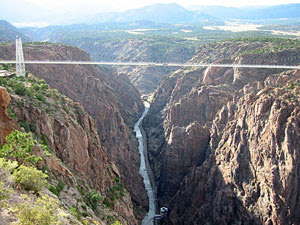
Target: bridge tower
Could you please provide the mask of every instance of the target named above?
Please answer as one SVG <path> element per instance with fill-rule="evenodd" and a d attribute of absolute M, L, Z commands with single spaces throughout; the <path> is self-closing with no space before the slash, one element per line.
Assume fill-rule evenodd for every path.
<path fill-rule="evenodd" d="M 16 37 L 16 74 L 17 76 L 21 76 L 25 77 L 25 65 L 23 51 L 22 43 L 21 38 Z"/>

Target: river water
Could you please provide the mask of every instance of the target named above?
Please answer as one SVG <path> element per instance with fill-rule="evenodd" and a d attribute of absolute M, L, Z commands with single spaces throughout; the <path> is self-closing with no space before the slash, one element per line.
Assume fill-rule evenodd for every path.
<path fill-rule="evenodd" d="M 153 218 L 155 215 L 155 194 L 152 186 L 151 183 L 149 174 L 147 170 L 147 157 L 145 157 L 146 152 L 144 148 L 144 142 L 142 133 L 139 126 L 141 122 L 145 116 L 148 112 L 150 104 L 148 102 L 144 102 L 145 108 L 145 109 L 142 115 L 136 123 L 135 122 L 134 130 L 136 133 L 136 138 L 138 139 L 139 147 L 138 145 L 140 156 L 140 167 L 139 172 L 143 179 L 145 187 L 149 200 L 149 210 L 142 222 L 142 225 L 153 225 Z"/>

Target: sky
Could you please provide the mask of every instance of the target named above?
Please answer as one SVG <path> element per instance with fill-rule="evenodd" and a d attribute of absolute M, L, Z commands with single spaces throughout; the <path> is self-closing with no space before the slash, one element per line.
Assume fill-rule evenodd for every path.
<path fill-rule="evenodd" d="M 157 3 L 172 3 L 176 2 L 184 7 L 189 8 L 194 5 L 217 5 L 238 7 L 264 5 L 274 5 L 292 3 L 300 3 L 300 0 L 270 0 L 266 1 L 256 0 L 182 0 L 0 0 L 1 10 L 1 14 L 0 19 L 8 20 L 9 22 L 17 24 L 26 23 L 42 23 L 46 21 L 53 21 L 54 24 L 56 20 L 63 15 L 71 19 L 73 17 L 77 16 L 90 15 L 103 12 L 113 12 L 115 11 L 119 12 L 127 10 Z"/>

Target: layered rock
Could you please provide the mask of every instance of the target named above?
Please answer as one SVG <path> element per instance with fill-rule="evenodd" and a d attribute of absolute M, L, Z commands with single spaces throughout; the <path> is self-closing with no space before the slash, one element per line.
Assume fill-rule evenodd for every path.
<path fill-rule="evenodd" d="M 103 70 L 103 69 L 88 65 L 28 65 L 26 68 L 40 78 L 45 79 L 48 84 L 73 100 L 81 103 L 86 111 L 95 119 L 98 132 L 102 146 L 116 164 L 121 173 L 126 189 L 130 192 L 132 199 L 136 205 L 143 209 L 138 213 L 140 220 L 147 207 L 147 197 L 142 180 L 138 173 L 139 165 L 139 156 L 137 148 L 137 144 L 133 132 L 130 128 L 133 127 L 135 121 L 139 116 L 143 109 L 143 105 L 138 92 L 129 82 L 127 76 L 118 77 Z M 24 46 L 24 57 L 28 60 L 59 60 L 90 61 L 90 59 L 86 53 L 77 48 L 54 44 L 28 44 Z M 1 46 L 0 55 L 1 58 L 12 58 L 14 54 L 14 46 Z"/>

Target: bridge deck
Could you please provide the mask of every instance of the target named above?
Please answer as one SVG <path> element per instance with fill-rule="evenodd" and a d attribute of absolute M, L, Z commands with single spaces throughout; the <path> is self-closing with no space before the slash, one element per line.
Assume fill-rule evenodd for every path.
<path fill-rule="evenodd" d="M 99 61 L 101 62 L 87 61 L 24 61 L 25 64 L 43 64 L 48 65 L 46 64 L 67 65 L 106 65 L 127 66 L 155 66 L 162 67 L 160 66 L 169 67 L 223 67 L 244 68 L 257 68 L 278 69 L 300 69 L 299 65 L 296 66 L 292 65 L 262 65 L 240 64 L 221 64 L 199 63 L 172 63 L 174 62 L 167 63 L 145 62 L 105 62 Z M 0 64 L 11 63 L 16 63 L 16 61 L 14 60 L 7 60 L 5 61 L 0 61 Z"/>

